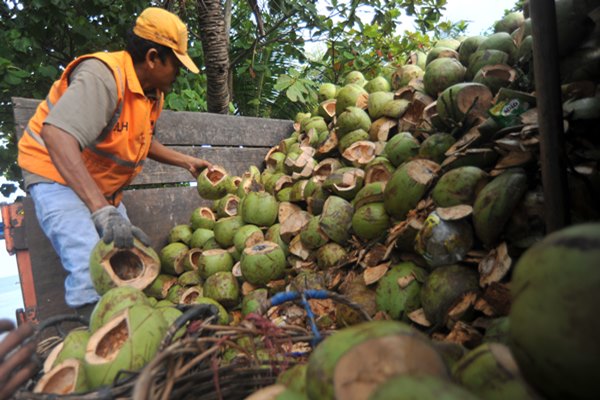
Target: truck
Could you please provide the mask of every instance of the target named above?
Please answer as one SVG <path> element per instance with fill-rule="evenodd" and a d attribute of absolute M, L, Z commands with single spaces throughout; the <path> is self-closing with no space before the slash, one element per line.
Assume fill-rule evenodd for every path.
<path fill-rule="evenodd" d="M 293 121 L 192 112 L 181 112 L 165 110 L 157 122 L 155 134 L 160 142 L 179 151 L 200 157 L 222 167 L 233 175 L 241 175 L 252 165 L 261 165 L 268 150 L 293 132 Z M 2 215 L 5 226 L 5 239 L 8 252 L 16 256 L 24 307 L 16 311 L 17 322 L 42 321 L 50 317 L 74 312 L 66 304 L 64 298 L 64 281 L 66 274 L 56 253 L 38 224 L 31 198 L 25 197 L 15 202 L 2 206 Z M 148 234 L 153 248 L 158 250 L 167 244 L 167 238 L 170 228 L 176 225 L 188 223 L 193 210 L 198 207 L 211 205 L 210 201 L 201 198 L 197 192 L 193 178 L 187 171 L 148 159 L 143 170 L 124 192 L 123 200 L 132 223 Z M 35 99 L 12 97 L 16 133 L 19 138 L 40 101 Z"/>

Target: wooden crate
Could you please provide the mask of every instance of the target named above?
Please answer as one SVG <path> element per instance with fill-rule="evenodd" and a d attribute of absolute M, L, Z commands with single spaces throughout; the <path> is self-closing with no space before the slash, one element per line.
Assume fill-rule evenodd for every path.
<path fill-rule="evenodd" d="M 191 154 L 222 166 L 233 175 L 241 175 L 251 165 L 262 166 L 264 157 L 269 149 L 291 134 L 293 130 L 293 121 L 233 116 L 193 112 L 175 112 L 164 110 L 157 122 L 155 135 L 162 144 L 187 154 Z M 188 223 L 192 211 L 198 206 L 212 204 L 199 196 L 195 187 L 180 185 L 186 182 L 194 182 L 193 178 L 186 170 L 147 160 L 143 171 L 124 192 L 123 200 L 132 223 L 146 232 L 151 238 L 153 247 L 158 251 L 164 245 L 170 228 L 178 224 Z M 31 199 L 25 197 L 22 205 L 24 219 L 20 225 L 23 247 L 17 250 L 29 252 L 30 264 L 19 262 L 25 308 L 24 319 L 33 320 L 42 320 L 54 315 L 73 312 L 64 303 L 64 280 L 66 276 L 59 259 L 38 224 Z M 27 123 L 40 101 L 16 97 L 12 99 L 17 137 L 20 138 Z"/>

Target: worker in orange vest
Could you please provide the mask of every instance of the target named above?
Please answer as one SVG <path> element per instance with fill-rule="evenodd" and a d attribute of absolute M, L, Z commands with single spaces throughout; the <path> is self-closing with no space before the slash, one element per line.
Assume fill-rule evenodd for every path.
<path fill-rule="evenodd" d="M 146 158 L 187 169 L 195 177 L 211 164 L 204 160 L 177 152 L 162 145 L 153 136 L 155 126 L 162 109 L 164 94 L 171 90 L 181 66 L 196 74 L 200 71 L 187 53 L 187 28 L 177 16 L 163 9 L 151 7 L 144 10 L 136 20 L 124 51 L 94 53 L 77 58 L 67 66 L 60 79 L 53 84 L 45 100 L 41 102 L 19 142 L 18 162 L 23 171 L 26 189 L 33 200 L 40 225 L 50 240 L 68 274 L 65 284 L 65 298 L 68 305 L 88 313 L 99 297 L 94 288 L 89 275 L 89 259 L 91 251 L 100 238 L 119 247 L 131 248 L 136 238 L 146 245 L 150 244 L 146 234 L 130 223 L 121 199 L 122 191 L 141 170 Z"/>

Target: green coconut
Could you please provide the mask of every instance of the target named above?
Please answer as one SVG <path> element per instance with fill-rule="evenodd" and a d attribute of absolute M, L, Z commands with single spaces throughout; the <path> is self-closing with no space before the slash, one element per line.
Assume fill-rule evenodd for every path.
<path fill-rule="evenodd" d="M 198 297 L 194 300 L 193 304 L 204 304 L 213 305 L 217 308 L 218 312 L 216 321 L 212 322 L 221 325 L 228 325 L 230 321 L 230 317 L 226 309 L 220 303 L 215 300 L 211 298 L 205 297 Z"/>
<path fill-rule="evenodd" d="M 371 120 L 366 111 L 358 107 L 350 106 L 339 114 L 336 126 L 337 126 L 336 132 L 339 140 L 347 133 L 359 129 L 363 129 L 364 131 L 368 131 L 371 125 Z"/>
<path fill-rule="evenodd" d="M 146 305 L 134 305 L 118 314 L 93 334 L 88 341 L 85 357 L 85 370 L 91 388 L 96 389 L 102 386 L 112 384 L 120 371 L 137 371 L 144 367 L 155 355 L 168 327 L 166 322 L 160 311 Z"/>
<path fill-rule="evenodd" d="M 206 168 L 198 175 L 197 182 L 197 188 L 199 195 L 203 198 L 210 200 L 216 200 L 226 195 L 230 190 L 232 185 L 231 178 L 223 168 L 214 165 L 212 168 Z"/>
<path fill-rule="evenodd" d="M 353 167 L 344 167 L 336 170 L 324 180 L 322 187 L 324 189 L 339 197 L 350 200 L 354 197 L 363 186 L 364 182 L 364 172 L 362 169 Z"/>
<path fill-rule="evenodd" d="M 478 71 L 483 67 L 487 65 L 508 64 L 510 55 L 505 52 L 500 50 L 490 49 L 485 50 L 477 50 L 469 57 L 468 66 L 465 76 L 466 81 L 472 80 Z"/>
<path fill-rule="evenodd" d="M 342 262 L 347 256 L 347 252 L 345 248 L 337 243 L 331 242 L 324 245 L 317 250 L 316 255 L 316 262 L 320 269 L 326 270 L 335 266 Z"/>
<path fill-rule="evenodd" d="M 394 93 L 387 91 L 378 91 L 370 93 L 367 104 L 368 114 L 372 120 L 378 119 L 383 116 L 383 111 L 385 104 L 394 99 Z"/>
<path fill-rule="evenodd" d="M 280 374 L 277 378 L 277 383 L 283 385 L 289 389 L 297 393 L 305 394 L 306 390 L 306 377 L 307 363 L 297 364 L 289 368 Z M 301 397 L 304 399 L 306 397 Z"/>
<path fill-rule="evenodd" d="M 517 262 L 511 281 L 511 296 L 512 300 L 509 329 L 510 347 L 525 379 L 548 399 L 591 399 L 597 396 L 597 383 L 600 379 L 600 371 L 597 367 L 600 356 L 598 341 L 600 334 L 600 323 L 596 317 L 596 306 L 599 302 L 600 272 L 597 265 L 600 258 L 600 223 L 588 223 L 568 227 L 548 235 L 540 242 L 528 249 Z"/>
<path fill-rule="evenodd" d="M 214 226 L 216 218 L 214 214 L 210 208 L 206 207 L 197 207 L 193 212 L 190 218 L 190 223 L 191 227 L 194 231 L 200 228 L 212 230 Z"/>
<path fill-rule="evenodd" d="M 377 310 L 386 312 L 392 319 L 408 321 L 408 314 L 420 308 L 420 290 L 427 277 L 427 271 L 411 262 L 403 262 L 392 266 L 378 282 L 376 292 L 376 300 Z"/>
<path fill-rule="evenodd" d="M 500 32 L 511 33 L 518 28 L 519 28 L 524 21 L 524 17 L 523 13 L 519 11 L 520 12 L 512 12 L 507 14 L 501 19 L 494 24 L 494 32 Z"/>
<path fill-rule="evenodd" d="M 479 398 L 460 386 L 453 383 L 446 379 L 434 376 L 422 375 L 401 375 L 390 378 L 377 387 L 373 394 L 368 397 L 368 400 L 383 400 L 398 399 L 397 395 L 401 393 L 401 399 L 406 400 L 477 400 Z"/>
<path fill-rule="evenodd" d="M 170 327 L 174 324 L 177 319 L 184 313 L 173 306 L 171 307 L 162 307 L 156 308 L 162 315 L 166 322 L 168 327 Z M 174 341 L 182 337 L 186 332 L 185 326 L 177 331 L 173 336 L 172 341 Z"/>
<path fill-rule="evenodd" d="M 166 297 L 166 299 L 170 301 L 175 304 L 182 304 L 183 302 L 183 296 L 187 290 L 186 288 L 176 283 L 169 288 Z"/>
<path fill-rule="evenodd" d="M 473 206 L 473 223 L 477 237 L 487 246 L 493 246 L 499 240 L 502 233 L 516 206 L 520 201 L 527 189 L 527 177 L 524 170 L 515 168 L 507 170 L 488 183 L 478 194 Z"/>
<path fill-rule="evenodd" d="M 369 162 L 365 168 L 365 176 L 364 181 L 365 185 L 375 182 L 381 182 L 386 183 L 392 175 L 395 170 L 395 168 L 387 158 L 387 157 L 381 155 L 376 157 L 370 162 Z"/>
<path fill-rule="evenodd" d="M 347 107 L 354 107 L 363 105 L 367 103 L 368 94 L 364 88 L 355 84 L 350 84 L 343 87 L 337 92 L 336 97 L 336 114 L 338 117 L 345 111 Z"/>
<path fill-rule="evenodd" d="M 127 308 L 137 304 L 146 305 L 150 306 L 147 296 L 139 289 L 129 286 L 122 286 L 110 289 L 102 296 L 96 304 L 90 316 L 89 328 L 92 333 L 96 331 L 116 314 Z"/>
<path fill-rule="evenodd" d="M 449 265 L 436 268 L 430 273 L 421 289 L 420 297 L 423 310 L 427 319 L 435 327 L 444 327 L 450 318 L 455 319 L 460 319 L 470 308 L 475 297 L 480 293 L 479 282 L 479 276 L 477 270 L 461 265 Z"/>
<path fill-rule="evenodd" d="M 86 392 L 90 387 L 82 360 L 71 358 L 63 361 L 42 376 L 36 384 L 32 393 L 41 394 L 50 397 L 63 396 Z"/>
<path fill-rule="evenodd" d="M 357 70 L 353 70 L 355 71 L 350 71 L 344 78 L 344 82 L 343 80 L 344 85 L 355 84 L 360 86 L 364 86 L 367 82 L 362 72 L 361 72 Z"/>
<path fill-rule="evenodd" d="M 489 88 L 495 96 L 501 88 L 510 86 L 518 79 L 518 74 L 517 70 L 508 65 L 502 64 L 496 65 L 487 65 L 481 68 L 476 74 L 473 80 L 473 82 L 482 84 Z"/>
<path fill-rule="evenodd" d="M 466 219 L 452 220 L 443 220 L 435 210 L 427 218 L 423 224 L 415 239 L 415 251 L 422 256 L 430 267 L 434 268 L 443 265 L 453 264 L 464 259 L 468 251 L 473 247 L 474 239 L 473 230 L 471 225 Z"/>
<path fill-rule="evenodd" d="M 181 242 L 188 245 L 192 235 L 192 229 L 189 225 L 185 224 L 177 225 L 170 229 L 167 239 L 169 243 L 177 242 Z"/>
<path fill-rule="evenodd" d="M 288 244 L 282 239 L 280 235 L 280 231 L 281 225 L 278 223 L 273 225 L 269 228 L 265 234 L 265 241 L 276 242 L 283 251 L 286 256 L 289 254 Z"/>
<path fill-rule="evenodd" d="M 244 225 L 244 221 L 242 216 L 238 215 L 236 216 L 221 218 L 216 222 L 213 231 L 215 240 L 223 247 L 229 247 L 234 244 L 233 240 L 235 233 L 240 227 Z"/>
<path fill-rule="evenodd" d="M 251 192 L 246 195 L 242 201 L 242 218 L 246 224 L 253 224 L 259 226 L 270 226 L 275 223 L 277 216 L 278 204 L 276 198 L 272 195 L 266 192 Z"/>
<path fill-rule="evenodd" d="M 319 102 L 322 102 L 326 100 L 334 99 L 336 96 L 337 91 L 337 87 L 335 84 L 331 83 L 324 83 L 320 85 L 318 93 L 318 98 Z"/>
<path fill-rule="evenodd" d="M 383 77 L 381 76 L 377 76 L 365 84 L 364 88 L 368 93 L 379 92 L 383 91 L 384 92 L 389 92 L 391 89 L 390 83 Z"/>
<path fill-rule="evenodd" d="M 435 60 L 443 58 L 449 58 L 458 59 L 459 55 L 456 49 L 444 46 L 438 46 L 433 48 L 428 52 L 426 62 L 426 68 Z"/>
<path fill-rule="evenodd" d="M 306 375 L 307 399 L 314 400 L 343 399 L 365 399 L 375 390 L 381 381 L 393 376 L 406 373 L 417 374 L 425 374 L 443 377 L 447 377 L 447 371 L 443 361 L 426 336 L 407 325 L 396 321 L 371 321 L 340 330 L 327 337 L 310 355 Z"/>
<path fill-rule="evenodd" d="M 459 60 L 464 66 L 468 66 L 470 56 L 475 52 L 481 43 L 485 40 L 485 36 L 471 36 L 462 41 L 460 46 L 458 50 L 459 54 Z"/>
<path fill-rule="evenodd" d="M 320 220 L 319 216 L 312 216 L 309 223 L 306 225 L 300 233 L 300 239 L 302 243 L 306 248 L 311 249 L 315 249 L 319 248 L 325 244 L 329 241 L 329 237 L 324 233 L 320 227 Z"/>
<path fill-rule="evenodd" d="M 327 124 L 325 120 L 322 116 L 314 116 L 307 120 L 303 126 L 303 130 L 304 132 L 308 132 L 309 130 L 313 129 L 317 132 L 322 132 L 320 131 L 328 130 Z"/>
<path fill-rule="evenodd" d="M 439 164 L 443 162 L 446 157 L 445 153 L 456 141 L 452 135 L 445 133 L 435 133 L 426 138 L 420 145 L 418 154 L 420 158 L 429 159 Z"/>
<path fill-rule="evenodd" d="M 199 274 L 197 270 L 192 270 L 194 271 L 187 271 L 180 275 L 177 279 L 177 283 L 182 286 L 186 287 L 198 285 L 203 283 L 202 279 Z"/>
<path fill-rule="evenodd" d="M 273 280 L 278 279 L 283 274 L 286 264 L 285 254 L 278 244 L 266 241 L 244 249 L 240 261 L 241 272 L 244 279 L 253 285 L 262 286 Z"/>
<path fill-rule="evenodd" d="M 134 241 L 134 247 L 127 249 L 114 247 L 114 242 L 106 243 L 100 239 L 93 249 L 90 258 L 89 267 L 91 279 L 95 289 L 99 295 L 103 295 L 110 289 L 114 287 L 125 286 L 130 286 L 142 290 L 151 284 L 160 272 L 161 262 L 158 255 L 152 247 L 146 246 L 135 238 Z"/>
<path fill-rule="evenodd" d="M 452 374 L 457 383 L 481 399 L 486 400 L 520 399 L 525 400 L 540 398 L 524 380 L 508 347 L 498 343 L 487 343 L 479 346 L 467 353 L 453 368 Z"/>
<path fill-rule="evenodd" d="M 198 272 L 201 278 L 205 279 L 218 272 L 226 271 L 228 272 L 232 270 L 234 262 L 231 255 L 226 249 L 212 249 L 203 251 L 198 260 Z"/>
<path fill-rule="evenodd" d="M 144 292 L 149 298 L 154 298 L 158 300 L 164 300 L 168 294 L 169 289 L 174 285 L 177 284 L 177 277 L 167 274 L 159 274 L 157 278 L 152 282 L 152 284 L 145 289 Z"/>
<path fill-rule="evenodd" d="M 185 244 L 180 242 L 174 242 L 168 244 L 160 250 L 161 272 L 172 275 L 179 275 L 184 271 L 183 262 L 186 255 L 190 248 Z"/>
<path fill-rule="evenodd" d="M 409 132 L 400 132 L 393 137 L 385 144 L 384 153 L 388 160 L 396 167 L 397 167 L 417 155 L 419 150 L 420 144 L 416 138 Z"/>
<path fill-rule="evenodd" d="M 337 196 L 329 196 L 323 206 L 323 210 L 319 218 L 319 225 L 323 232 L 333 241 L 339 244 L 345 244 L 350 237 L 351 225 L 352 227 L 353 206 L 346 200 Z"/>
<path fill-rule="evenodd" d="M 383 108 L 382 112 L 384 117 L 387 117 L 393 119 L 397 119 L 401 118 L 411 105 L 411 101 L 404 99 L 395 99 L 386 103 Z"/>
<path fill-rule="evenodd" d="M 192 234 L 189 244 L 190 248 L 203 248 L 204 244 L 209 240 L 214 238 L 214 232 L 211 230 L 203 228 L 197 228 Z"/>
<path fill-rule="evenodd" d="M 268 304 L 268 289 L 264 288 L 258 288 L 245 295 L 243 298 L 241 306 L 241 310 L 243 317 L 253 313 L 261 314 L 265 310 Z"/>
<path fill-rule="evenodd" d="M 497 50 L 502 51 L 509 56 L 508 60 L 508 64 L 511 64 L 514 60 L 516 55 L 517 49 L 513 39 L 509 33 L 505 32 L 498 32 L 486 37 L 486 38 L 478 47 L 477 51 L 493 50 Z"/>
<path fill-rule="evenodd" d="M 464 204 L 473 205 L 478 194 L 489 181 L 489 177 L 487 173 L 479 168 L 471 166 L 465 166 L 453 169 L 445 173 L 436 184 L 431 193 L 433 202 L 439 207 L 449 207 Z"/>
<path fill-rule="evenodd" d="M 365 205 L 372 203 L 379 202 L 383 202 L 383 194 L 385 187 L 385 183 L 378 181 L 367 184 L 359 191 L 355 197 L 351 202 L 355 209 L 357 209 Z"/>
<path fill-rule="evenodd" d="M 214 201 L 214 210 L 218 218 L 233 216 L 238 215 L 238 206 L 240 202 L 240 198 L 236 195 L 229 193 L 220 199 Z"/>
<path fill-rule="evenodd" d="M 211 298 L 223 305 L 224 307 L 229 308 L 236 306 L 239 302 L 239 297 L 240 291 L 238 282 L 231 272 L 221 271 L 222 272 L 217 272 L 209 276 L 206 280 L 203 286 L 203 296 L 206 297 Z"/>
<path fill-rule="evenodd" d="M 86 346 L 91 334 L 90 330 L 76 329 L 69 332 L 62 342 L 55 346 L 45 359 L 43 367 L 44 373 L 48 373 L 51 369 L 69 359 L 76 359 L 81 361 L 84 359 Z"/>
<path fill-rule="evenodd" d="M 251 246 L 259 242 L 264 241 L 264 235 L 261 229 L 255 225 L 249 224 L 241 227 L 237 230 L 234 236 L 234 245 L 236 250 L 241 253 L 246 247 Z"/>
<path fill-rule="evenodd" d="M 328 99 L 330 100 L 325 100 L 320 103 L 318 107 L 318 111 L 317 112 L 319 116 L 323 118 L 326 123 L 330 123 L 335 115 L 335 111 L 336 101 L 335 99 Z M 319 131 L 315 129 L 315 133 L 326 132 L 328 133 L 330 131 L 327 129 Z M 315 145 L 319 143 L 318 139 L 319 135 L 315 135 L 317 141 L 314 144 L 311 140 L 311 145 L 315 146 Z"/>
<path fill-rule="evenodd" d="M 397 68 L 392 75 L 392 89 L 397 90 L 408 85 L 411 80 L 416 79 L 422 79 L 424 75 L 424 70 L 420 66 L 411 64 L 407 64 Z"/>
<path fill-rule="evenodd" d="M 408 162 L 399 167 L 393 174 L 386 186 L 384 193 L 384 203 L 386 211 L 391 217 L 401 220 L 405 218 L 407 213 L 416 206 L 423 197 L 429 187 L 433 182 L 440 168 L 439 165 L 429 160 L 417 159 Z"/>
<path fill-rule="evenodd" d="M 369 134 L 365 130 L 361 129 L 356 129 L 346 134 L 339 140 L 338 145 L 338 149 L 340 153 L 342 153 L 353 144 L 359 141 L 369 140 Z"/>
<path fill-rule="evenodd" d="M 386 233 L 391 224 L 390 218 L 386 212 L 383 202 L 369 203 L 355 210 L 352 219 L 352 230 L 362 240 L 367 241 L 383 237 Z"/>
<path fill-rule="evenodd" d="M 435 97 L 447 88 L 457 83 L 463 82 L 465 77 L 466 69 L 457 59 L 444 57 L 434 60 L 427 65 L 423 80 L 425 87 L 425 91 L 431 96 Z"/>
<path fill-rule="evenodd" d="M 437 108 L 438 116 L 442 121 L 450 126 L 460 123 L 464 121 L 468 124 L 475 122 L 479 117 L 486 116 L 488 111 L 492 105 L 493 94 L 487 86 L 479 83 L 466 82 L 452 85 L 444 90 L 438 98 L 436 108 Z"/>
<path fill-rule="evenodd" d="M 407 64 L 410 65 L 415 65 L 419 67 L 423 70 L 425 69 L 426 65 L 427 54 L 425 52 L 417 50 L 418 51 L 411 51 L 407 59 Z"/>
<path fill-rule="evenodd" d="M 274 151 L 276 152 L 269 153 L 266 159 L 265 158 L 266 171 L 270 171 L 274 173 L 283 173 L 284 169 L 284 161 L 286 157 L 285 153 L 278 151 Z M 264 175 L 261 178 L 261 182 L 266 186 Z M 239 192 L 238 195 L 239 197 Z"/>
<path fill-rule="evenodd" d="M 278 191 L 277 190 L 276 198 L 278 201 L 283 202 L 290 201 L 290 197 L 292 189 L 292 187 L 291 186 L 287 186 Z"/>

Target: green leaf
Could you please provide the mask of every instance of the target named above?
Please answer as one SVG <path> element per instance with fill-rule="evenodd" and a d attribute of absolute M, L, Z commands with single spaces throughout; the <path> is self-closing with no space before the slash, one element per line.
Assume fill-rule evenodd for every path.
<path fill-rule="evenodd" d="M 277 82 L 274 87 L 277 91 L 282 91 L 286 89 L 291 85 L 292 85 L 294 81 L 290 76 L 286 75 L 280 75 L 277 80 Z"/>

